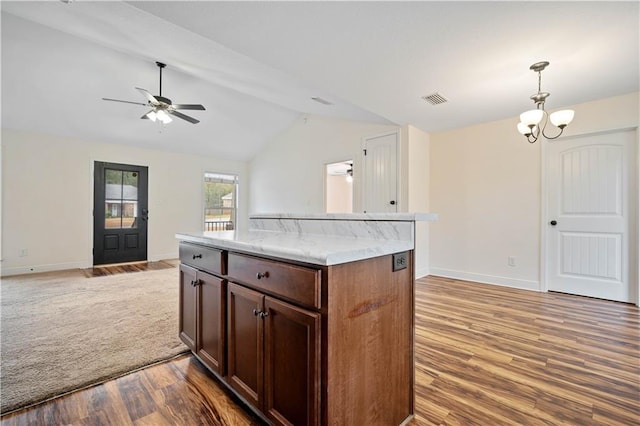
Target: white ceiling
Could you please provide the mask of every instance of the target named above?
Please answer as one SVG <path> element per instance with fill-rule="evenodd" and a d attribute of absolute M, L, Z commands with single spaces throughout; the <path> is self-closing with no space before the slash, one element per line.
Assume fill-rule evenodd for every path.
<path fill-rule="evenodd" d="M 537 91 L 537 77 L 528 66 L 543 59 L 552 63 L 542 74 L 542 90 L 552 92 L 546 107 L 552 109 L 639 90 L 640 17 L 639 2 L 322 2 L 232 2 L 196 1 L 94 2 L 79 0 L 71 2 L 2 2 L 2 127 L 240 160 L 251 160 L 274 136 L 288 128 L 300 114 L 315 114 L 380 123 L 411 124 L 429 133 L 512 117 L 527 109 L 534 107 L 528 97 Z M 194 125 L 178 119 L 164 128 L 140 117 L 148 111 L 142 106 L 102 101 L 103 97 L 145 102 L 134 86 L 158 94 L 158 71 L 155 60 L 168 64 L 163 73 L 163 95 L 178 103 L 202 103 L 208 110 L 186 112 L 202 122 Z M 437 91 L 450 101 L 433 107 L 420 98 Z M 315 95 L 334 103 L 326 107 L 310 99 Z"/>

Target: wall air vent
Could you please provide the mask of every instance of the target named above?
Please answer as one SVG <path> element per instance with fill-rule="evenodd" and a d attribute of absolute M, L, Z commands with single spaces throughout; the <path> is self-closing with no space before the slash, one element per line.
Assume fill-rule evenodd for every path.
<path fill-rule="evenodd" d="M 422 99 L 429 103 L 433 105 L 436 105 L 448 102 L 448 99 L 436 91 L 435 93 L 428 95 L 422 97 Z"/>
<path fill-rule="evenodd" d="M 315 101 L 324 105 L 332 105 L 334 104 L 326 100 L 319 97 L 311 97 L 311 99 Z"/>

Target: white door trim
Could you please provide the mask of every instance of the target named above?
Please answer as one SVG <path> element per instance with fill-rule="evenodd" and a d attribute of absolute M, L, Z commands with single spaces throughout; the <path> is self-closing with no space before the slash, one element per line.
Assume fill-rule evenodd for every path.
<path fill-rule="evenodd" d="M 637 160 L 634 168 L 631 172 L 631 177 L 630 181 L 635 182 L 635 199 L 629 200 L 635 204 L 635 222 L 630 225 L 629 255 L 630 267 L 630 280 L 635 279 L 636 283 L 634 300 L 636 305 L 640 306 L 640 262 L 637 257 L 640 252 L 640 239 L 637 234 L 640 227 L 640 197 L 638 193 L 640 189 L 640 129 L 636 127 L 623 127 L 625 128 L 612 129 L 603 131 L 586 133 L 564 137 L 557 140 L 566 140 L 630 131 L 636 131 L 636 154 Z M 548 223 L 551 219 L 548 210 L 548 201 L 549 189 L 548 185 L 549 155 L 548 145 L 556 142 L 541 138 L 541 185 L 542 191 L 541 195 L 540 228 L 540 278 L 539 291 L 548 292 L 548 276 L 547 245 Z M 632 280 L 629 285 L 634 285 Z"/>

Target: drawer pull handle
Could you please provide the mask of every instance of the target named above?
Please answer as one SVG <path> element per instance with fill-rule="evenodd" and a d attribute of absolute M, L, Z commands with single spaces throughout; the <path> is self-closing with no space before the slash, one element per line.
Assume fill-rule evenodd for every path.
<path fill-rule="evenodd" d="M 259 280 L 263 278 L 267 278 L 269 277 L 269 273 L 270 272 L 266 271 L 263 273 L 259 272 L 256 274 L 256 278 Z"/>
<path fill-rule="evenodd" d="M 261 314 L 261 310 L 260 312 L 259 310 L 254 308 L 252 312 L 253 312 L 254 316 L 257 316 Z"/>
<path fill-rule="evenodd" d="M 260 312 L 260 314 L 259 314 L 262 319 L 263 319 L 269 315 L 267 312 Z"/>
<path fill-rule="evenodd" d="M 201 259 L 202 258 L 202 254 L 195 255 L 194 253 L 193 258 L 193 260 L 197 259 Z"/>

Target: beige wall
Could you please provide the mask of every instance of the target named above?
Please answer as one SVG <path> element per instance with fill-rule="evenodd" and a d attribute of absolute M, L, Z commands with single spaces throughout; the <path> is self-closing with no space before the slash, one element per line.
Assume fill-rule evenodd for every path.
<path fill-rule="evenodd" d="M 430 267 L 433 274 L 536 290 L 540 288 L 542 195 L 542 146 L 553 141 L 540 141 L 530 145 L 516 130 L 517 116 L 513 118 L 430 135 L 430 210 L 440 215 L 440 220 L 430 225 Z M 572 106 L 576 113 L 575 120 L 567 129 L 566 136 L 585 134 L 607 130 L 637 127 L 639 123 L 639 93 L 626 95 Z M 508 256 L 516 256 L 516 266 L 508 266 Z"/>
<path fill-rule="evenodd" d="M 353 212 L 362 211 L 361 202 L 360 179 L 362 168 L 362 138 L 386 131 L 397 130 L 397 126 L 383 125 L 335 119 L 311 115 L 301 117 L 287 130 L 270 142 L 266 148 L 253 159 L 250 166 L 250 213 L 290 212 L 295 213 L 324 213 L 324 164 L 354 159 Z"/>
<path fill-rule="evenodd" d="M 353 212 L 353 189 L 352 182 L 347 181 L 344 175 L 332 175 L 326 174 L 325 189 L 326 196 L 325 209 L 327 213 L 349 213 Z"/>
<path fill-rule="evenodd" d="M 403 149 L 401 150 L 403 159 L 401 169 L 406 177 L 405 186 L 406 212 L 431 212 L 429 201 L 429 178 L 430 138 L 429 134 L 409 125 L 402 128 L 403 143 L 406 135 L 406 143 L 402 144 Z M 415 276 L 420 277 L 429 275 L 430 271 L 429 250 L 429 229 L 433 224 L 419 221 L 416 225 L 415 246 Z"/>
<path fill-rule="evenodd" d="M 247 164 L 243 163 L 109 144 L 15 131 L 2 129 L 2 275 L 60 269 L 90 267 L 92 262 L 93 161 L 101 161 L 149 166 L 149 212 L 148 256 L 150 260 L 177 258 L 177 244 L 175 232 L 202 231 L 202 180 L 204 171 L 236 173 L 240 175 L 240 216 L 246 223 L 246 189 Z M 20 256 L 22 249 L 27 249 L 28 256 Z"/>

